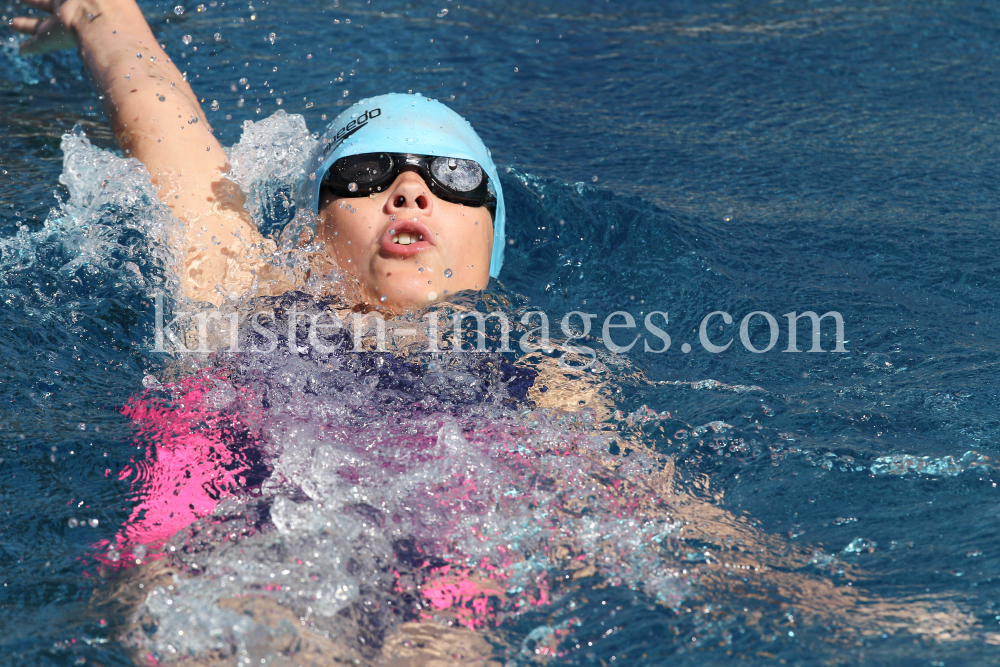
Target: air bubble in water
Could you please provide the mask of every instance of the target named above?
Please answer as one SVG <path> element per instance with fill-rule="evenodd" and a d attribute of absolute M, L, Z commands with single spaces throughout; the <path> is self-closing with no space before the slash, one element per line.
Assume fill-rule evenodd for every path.
<path fill-rule="evenodd" d="M 241 85 L 244 86 L 248 84 L 248 79 L 245 77 L 241 78 L 240 78 L 238 82 L 240 86 Z"/>
<path fill-rule="evenodd" d="M 350 192 L 355 192 L 358 190 L 358 186 L 356 182 L 353 182 L 349 183 L 348 188 Z"/>
<path fill-rule="evenodd" d="M 110 550 L 107 555 L 109 560 L 113 562 L 117 562 L 120 558 L 120 553 L 116 550 Z"/>
<path fill-rule="evenodd" d="M 160 382 L 155 376 L 151 375 L 146 375 L 142 381 L 143 386 L 148 389 L 152 389 L 160 387 Z"/>
<path fill-rule="evenodd" d="M 441 18 L 447 15 L 448 13 L 448 9 L 446 8 L 442 8 L 440 12 L 437 13 L 437 18 Z"/>
<path fill-rule="evenodd" d="M 174 13 L 179 16 L 185 13 L 185 7 L 181 5 L 178 5 L 174 7 Z"/>
<path fill-rule="evenodd" d="M 279 98 L 276 98 L 276 103 L 279 107 L 280 106 L 283 104 L 283 98 Z"/>
<path fill-rule="evenodd" d="M 217 100 L 213 100 L 210 106 L 211 110 L 214 111 L 218 111 L 220 107 L 219 103 Z"/>
<path fill-rule="evenodd" d="M 78 520 L 72 517 L 68 519 L 67 524 L 69 528 L 76 528 L 79 524 Z"/>
<path fill-rule="evenodd" d="M 183 36 L 182 39 L 183 44 L 188 45 L 193 41 L 193 39 L 192 35 L 188 34 Z"/>
<path fill-rule="evenodd" d="M 444 272 L 444 278 L 448 278 L 452 277 L 453 273 L 451 269 L 447 268 Z"/>
<path fill-rule="evenodd" d="M 218 236 L 212 236 L 211 239 L 212 243 L 217 245 L 221 243 L 220 238 L 219 240 Z"/>
<path fill-rule="evenodd" d="M 88 521 L 89 526 L 93 528 L 97 528 L 99 524 L 99 520 L 97 518 L 93 518 Z"/>
<path fill-rule="evenodd" d="M 220 33 L 215 33 L 214 36 L 213 35 L 215 41 L 221 41 L 222 38 Z"/>
<path fill-rule="evenodd" d="M 273 45 L 275 43 L 276 39 L 276 33 L 271 32 L 268 36 L 268 39 L 269 43 Z"/>

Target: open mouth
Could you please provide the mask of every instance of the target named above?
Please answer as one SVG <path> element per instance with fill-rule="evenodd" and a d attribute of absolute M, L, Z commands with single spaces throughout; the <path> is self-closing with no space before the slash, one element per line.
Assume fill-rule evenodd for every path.
<path fill-rule="evenodd" d="M 393 243 L 404 245 L 409 245 L 423 240 L 423 235 L 417 234 L 411 234 L 407 232 L 401 232 L 391 238 Z"/>
<path fill-rule="evenodd" d="M 424 224 L 415 219 L 414 220 L 396 221 L 392 222 L 382 235 L 380 244 L 383 251 L 388 254 L 398 256 L 411 256 L 434 245 L 431 239 L 431 232 Z"/>

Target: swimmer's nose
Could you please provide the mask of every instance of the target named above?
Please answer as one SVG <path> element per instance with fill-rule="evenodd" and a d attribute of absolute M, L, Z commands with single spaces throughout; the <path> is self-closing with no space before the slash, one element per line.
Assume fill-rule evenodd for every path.
<path fill-rule="evenodd" d="M 433 199 L 426 184 L 419 174 L 414 171 L 404 171 L 397 178 L 389 190 L 389 196 L 386 206 L 386 213 L 398 215 L 402 213 L 411 212 L 415 209 L 422 215 L 427 216 L 433 212 Z"/>

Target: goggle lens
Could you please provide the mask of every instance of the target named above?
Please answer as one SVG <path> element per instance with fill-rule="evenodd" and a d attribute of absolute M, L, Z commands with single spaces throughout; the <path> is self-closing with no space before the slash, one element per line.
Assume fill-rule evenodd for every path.
<path fill-rule="evenodd" d="M 371 153 L 340 159 L 332 166 L 343 180 L 359 184 L 370 184 L 375 183 L 384 178 L 392 168 L 393 162 L 389 155 L 382 153 Z"/>
<path fill-rule="evenodd" d="M 483 172 L 479 164 L 474 161 L 456 158 L 438 157 L 431 162 L 430 169 L 433 176 L 444 186 L 457 192 L 468 193 L 476 189 L 483 182 Z"/>

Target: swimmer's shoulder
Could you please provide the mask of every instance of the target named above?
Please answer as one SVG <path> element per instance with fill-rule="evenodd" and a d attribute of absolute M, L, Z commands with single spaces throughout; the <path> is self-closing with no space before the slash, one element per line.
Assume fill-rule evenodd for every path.
<path fill-rule="evenodd" d="M 613 410 L 612 402 L 604 395 L 606 384 L 599 376 L 584 369 L 562 368 L 556 359 L 537 351 L 528 354 L 518 360 L 517 365 L 534 370 L 537 374 L 527 393 L 527 398 L 539 408 L 562 410 L 573 412 L 588 409 L 594 409 L 599 422 L 606 420 Z"/>

